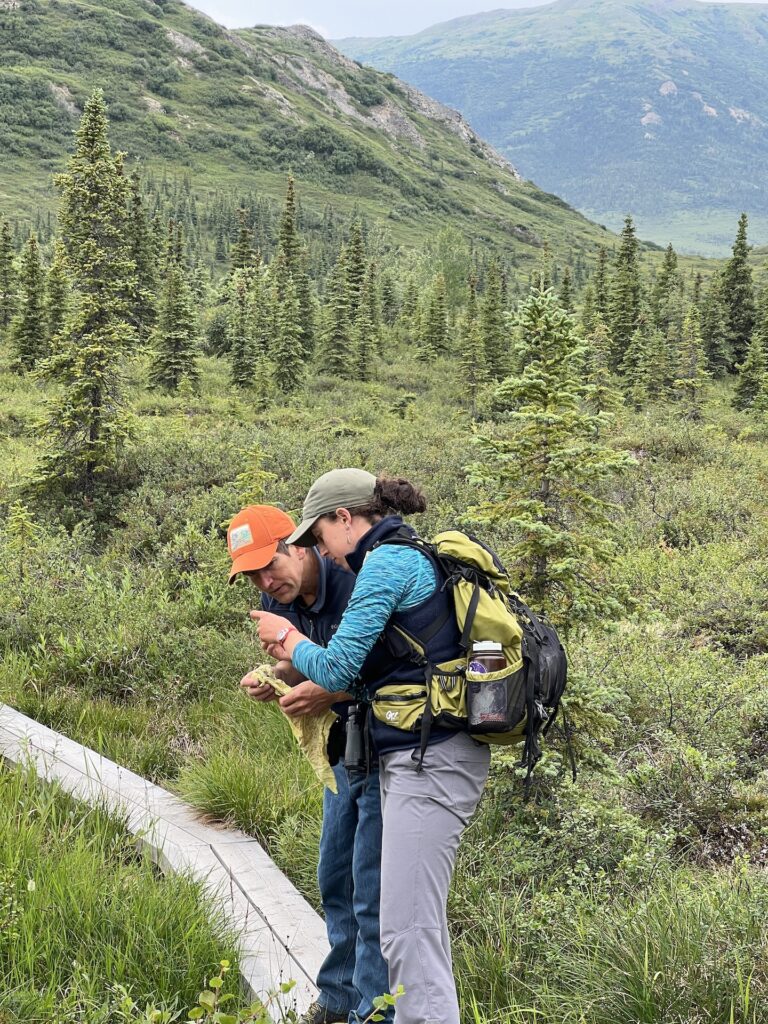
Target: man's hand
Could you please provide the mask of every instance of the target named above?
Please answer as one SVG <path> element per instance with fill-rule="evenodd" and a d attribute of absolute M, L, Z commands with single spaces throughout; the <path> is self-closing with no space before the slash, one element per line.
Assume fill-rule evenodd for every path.
<path fill-rule="evenodd" d="M 274 689 L 268 684 L 261 684 L 251 672 L 240 680 L 240 684 L 249 696 L 259 701 L 264 702 L 272 701 L 278 699 L 278 695 Z"/>
<path fill-rule="evenodd" d="M 290 693 L 280 698 L 280 707 L 288 717 L 298 717 L 306 715 L 317 715 L 328 709 L 334 703 L 340 700 L 350 699 L 347 693 L 331 693 L 311 681 L 306 681 L 294 687 Z"/>
<path fill-rule="evenodd" d="M 288 659 L 280 659 L 273 667 L 273 671 L 276 677 L 290 686 L 294 687 L 304 681 L 307 678 L 297 670 Z"/>

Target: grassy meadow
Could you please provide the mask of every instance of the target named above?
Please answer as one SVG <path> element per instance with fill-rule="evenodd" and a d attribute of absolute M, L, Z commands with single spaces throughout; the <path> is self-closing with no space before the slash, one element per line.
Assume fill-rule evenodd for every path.
<path fill-rule="evenodd" d="M 153 1006 L 168 1017 L 195 1003 L 204 980 L 215 975 L 222 957 L 236 964 L 236 940 L 205 906 L 199 886 L 180 876 L 160 876 L 148 858 L 137 851 L 133 838 L 122 823 L 97 808 L 84 807 L 50 784 L 41 784 L 30 771 L 0 766 L 0 1019 L 4 1022 L 103 1023 L 153 1018 L 138 1011 Z"/>
<path fill-rule="evenodd" d="M 768 1019 L 768 648 L 767 419 L 730 408 L 730 382 L 709 384 L 702 419 L 686 421 L 672 404 L 619 412 L 610 429 L 609 444 L 632 452 L 636 464 L 610 487 L 623 551 L 611 570 L 637 601 L 637 610 L 572 642 L 568 709 L 580 768 L 572 783 L 561 738 L 554 731 L 530 801 L 524 804 L 513 754 L 495 753 L 491 784 L 463 843 L 449 906 L 456 966 L 467 1021 L 495 1024 L 758 1024 Z M 466 509 L 484 497 L 464 472 L 476 455 L 461 376 L 449 359 L 418 364 L 406 340 L 390 329 L 385 358 L 377 358 L 373 384 L 341 382 L 312 371 L 300 391 L 277 402 L 231 391 L 222 360 L 203 356 L 200 392 L 171 398 L 145 390 L 143 358 L 131 363 L 132 437 L 110 493 L 75 516 L 40 501 L 22 522 L 0 531 L 0 700 L 181 794 L 207 815 L 238 825 L 264 842 L 275 859 L 313 903 L 322 794 L 275 707 L 256 705 L 238 690 L 239 677 L 262 658 L 246 614 L 255 597 L 247 583 L 226 586 L 225 522 L 246 501 L 274 501 L 296 511 L 312 478 L 335 465 L 358 465 L 411 477 L 424 485 L 431 507 L 416 525 L 426 535 L 466 519 Z M 119 974 L 159 998 L 186 998 L 208 963 L 228 954 L 229 941 L 200 925 L 181 974 L 176 959 L 185 946 L 175 931 L 163 932 L 167 953 L 130 961 L 143 906 L 125 901 L 123 924 L 101 922 L 121 934 Z M 0 503 L 8 510 L 35 464 L 33 426 L 41 414 L 46 387 L 11 373 L 7 363 L 0 372 Z M 22 855 L 4 862 L 17 889 L 33 874 L 31 847 L 56 818 L 59 798 L 48 797 Z M 38 961 L 0 953 L 0 966 L 19 991 L 35 983 Z M 75 985 L 74 967 L 61 962 L 50 971 L 39 1004 Z M 115 849 L 134 871 L 152 874 L 131 855 L 116 825 L 113 839 L 95 838 L 88 856 Z M 160 888 L 185 902 L 184 918 L 197 921 L 189 886 L 167 879 Z M 503 553 L 515 539 L 509 529 L 478 528 Z M 46 856 L 68 857 L 66 838 L 54 829 Z M 33 783 L 5 772 L 0 788 L 18 793 Z M 2 996 L 0 1008 L 24 1020 L 23 1002 Z M 77 927 L 68 943 L 97 948 Z M 162 900 L 148 877 L 142 899 Z M 113 979 L 113 970 L 97 961 L 92 969 Z"/>

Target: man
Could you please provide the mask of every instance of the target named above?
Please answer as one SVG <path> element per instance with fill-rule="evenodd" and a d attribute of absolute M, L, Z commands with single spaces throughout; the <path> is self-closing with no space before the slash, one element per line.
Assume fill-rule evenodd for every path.
<path fill-rule="evenodd" d="M 282 710 L 289 715 L 316 714 L 330 707 L 340 716 L 329 738 L 329 753 L 339 792 L 335 795 L 325 788 L 318 869 L 318 881 L 331 949 L 317 977 L 318 999 L 301 1019 L 300 1024 L 358 1024 L 373 1012 L 373 999 L 388 991 L 388 969 L 380 951 L 379 931 L 380 856 L 382 827 L 378 767 L 372 764 L 368 773 L 348 775 L 343 760 L 347 714 L 353 698 L 347 693 L 332 693 L 303 679 L 289 663 L 277 661 L 275 673 L 297 689 L 279 700 Z M 262 591 L 262 607 L 288 619 L 299 631 L 325 646 L 337 628 L 355 583 L 354 575 L 318 553 L 317 549 L 288 546 L 284 541 L 296 528 L 288 514 L 273 506 L 259 505 L 246 507 L 234 517 L 228 530 L 227 543 L 233 562 L 229 579 L 230 584 L 242 573 Z M 251 685 L 248 675 L 240 683 L 252 697 L 263 702 L 277 698 L 271 687 Z"/>

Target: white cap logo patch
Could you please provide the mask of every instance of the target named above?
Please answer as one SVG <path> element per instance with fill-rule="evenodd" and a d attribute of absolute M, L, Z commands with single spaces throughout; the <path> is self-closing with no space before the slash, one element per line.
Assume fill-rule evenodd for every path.
<path fill-rule="evenodd" d="M 245 524 L 231 531 L 230 536 L 230 549 L 232 553 L 249 544 L 253 544 L 253 538 L 250 526 Z"/>

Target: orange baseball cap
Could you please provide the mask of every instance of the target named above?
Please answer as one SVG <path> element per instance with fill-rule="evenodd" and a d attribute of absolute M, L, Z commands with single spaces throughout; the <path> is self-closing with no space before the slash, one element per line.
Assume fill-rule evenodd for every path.
<path fill-rule="evenodd" d="M 239 573 L 259 570 L 268 565 L 277 551 L 278 542 L 287 538 L 295 530 L 295 524 L 289 515 L 280 509 L 270 505 L 252 505 L 241 510 L 233 519 L 227 531 L 227 541 L 229 552 L 233 562 L 228 583 L 232 583 Z"/>

